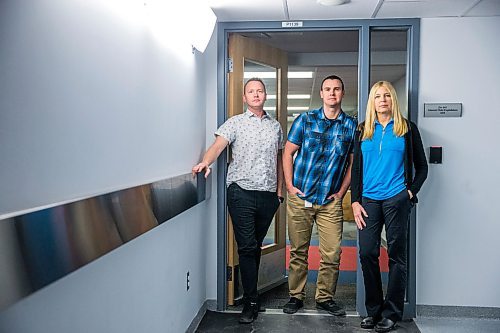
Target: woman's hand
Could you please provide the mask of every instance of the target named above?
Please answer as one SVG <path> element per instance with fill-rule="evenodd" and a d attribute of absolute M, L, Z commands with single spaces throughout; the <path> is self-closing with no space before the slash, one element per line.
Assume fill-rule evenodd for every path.
<path fill-rule="evenodd" d="M 353 202 L 352 205 L 353 213 L 356 224 L 359 230 L 361 230 L 366 227 L 366 222 L 365 222 L 363 217 L 368 217 L 368 215 L 365 210 L 359 202 Z"/>

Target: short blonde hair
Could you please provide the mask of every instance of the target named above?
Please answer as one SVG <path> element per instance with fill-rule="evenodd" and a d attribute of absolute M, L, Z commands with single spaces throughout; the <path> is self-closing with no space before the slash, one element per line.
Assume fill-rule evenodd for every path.
<path fill-rule="evenodd" d="M 391 96 L 392 102 L 392 109 L 391 111 L 394 122 L 393 132 L 396 136 L 400 137 L 404 135 L 408 132 L 408 127 L 407 122 L 400 111 L 399 103 L 396 92 L 393 86 L 390 82 L 386 81 L 377 81 L 372 87 L 369 94 L 366 111 L 366 115 L 363 133 L 361 140 L 372 139 L 374 131 L 375 125 L 375 121 L 377 117 L 375 109 L 375 94 L 378 89 L 382 87 L 386 88 L 389 92 Z"/>
<path fill-rule="evenodd" d="M 266 89 L 266 87 L 262 79 L 260 78 L 254 77 L 249 79 L 244 83 L 243 92 L 244 93 L 246 92 L 246 88 L 249 83 L 253 81 L 256 82 L 260 82 L 262 84 L 263 88 L 265 94 L 267 94 Z"/>

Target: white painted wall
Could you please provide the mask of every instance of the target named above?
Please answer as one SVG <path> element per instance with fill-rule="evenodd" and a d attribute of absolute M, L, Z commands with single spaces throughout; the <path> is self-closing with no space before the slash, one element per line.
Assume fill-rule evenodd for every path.
<path fill-rule="evenodd" d="M 500 45 L 499 41 L 500 17 L 478 18 L 454 18 L 422 19 L 421 24 L 419 123 L 425 147 L 436 145 L 443 146 L 443 165 L 430 165 L 429 177 L 422 190 L 417 213 L 417 303 L 429 305 L 500 307 L 500 265 L 497 257 L 500 252 L 500 226 L 497 205 L 500 163 L 498 144 L 500 75 Z M 444 103 L 463 102 L 463 118 L 423 118 L 423 103 Z"/>
<path fill-rule="evenodd" d="M 192 53 L 190 44 L 177 29 L 165 28 L 162 39 L 140 19 L 142 7 L 127 9 L 144 3 L 133 1 L 77 1 L 49 0 L 30 2 L 7 0 L 0 3 L 0 204 L 0 215 L 102 193 L 187 173 L 198 160 L 208 144 L 206 139 L 215 127 L 216 41 L 214 37 L 205 54 Z M 22 300 L 0 313 L 0 332 L 184 332 L 206 299 L 216 299 L 215 220 L 215 191 L 211 199 L 201 203 L 162 225 Z M 180 20 L 188 14 L 170 8 L 166 18 Z M 190 271 L 191 289 L 185 290 L 186 271 Z"/>
<path fill-rule="evenodd" d="M 186 173 L 190 164 L 197 160 L 205 137 L 205 85 L 202 58 L 191 52 L 190 42 L 168 26 L 148 25 L 143 3 L 135 1 L 79 1 L 45 0 L 30 4 L 9 0 L 0 4 L 2 46 L 0 50 L 0 139 L 2 143 L 0 147 L 0 215 L 11 212 L 88 196 Z M 171 8 L 164 14 L 166 20 L 175 18 L 176 12 Z"/>

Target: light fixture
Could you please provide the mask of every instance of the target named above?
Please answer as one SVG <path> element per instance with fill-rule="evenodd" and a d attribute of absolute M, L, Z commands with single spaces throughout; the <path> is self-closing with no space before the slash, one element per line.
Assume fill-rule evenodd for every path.
<path fill-rule="evenodd" d="M 311 95 L 309 94 L 288 94 L 287 97 L 287 99 L 293 99 L 295 100 L 300 99 L 310 99 Z M 268 94 L 270 95 L 267 95 L 267 99 L 270 100 L 276 99 L 276 95 L 272 94 Z"/>
<path fill-rule="evenodd" d="M 244 72 L 244 78 L 258 78 L 265 79 L 276 78 L 276 72 L 274 71 L 272 72 Z"/>
<path fill-rule="evenodd" d="M 349 0 L 317 0 L 317 3 L 326 6 L 336 6 L 341 5 L 345 3 L 349 2 Z"/>
<path fill-rule="evenodd" d="M 196 22 L 196 24 L 189 24 L 194 31 L 192 33 L 192 46 L 202 53 L 204 52 L 209 42 L 213 32 L 217 19 L 217 18 L 212 9 L 205 4 L 201 3 L 195 6 L 191 12 L 192 17 L 189 19 L 193 22 Z"/>
<path fill-rule="evenodd" d="M 290 99 L 310 99 L 311 97 L 311 95 L 309 94 L 291 94 L 287 96 L 289 100 Z"/>
<path fill-rule="evenodd" d="M 255 77 L 264 79 L 267 78 L 276 78 L 276 73 L 277 72 L 274 71 L 270 72 L 245 72 L 244 74 L 244 78 L 253 78 Z M 290 79 L 303 78 L 313 78 L 313 72 L 311 71 L 304 71 L 300 72 L 288 72 L 288 78 Z"/>
<path fill-rule="evenodd" d="M 207 46 L 213 33 L 216 24 L 217 18 L 212 9 L 206 4 L 204 0 L 195 0 L 195 4 L 190 1 L 177 2 L 173 10 L 170 3 L 164 0 L 143 0 L 138 2 L 145 8 L 145 24 L 158 41 L 167 47 L 175 49 L 177 51 L 189 49 L 194 53 L 195 48 L 203 53 Z M 102 3 L 109 1 L 124 2 L 126 3 L 133 0 L 107 0 Z M 182 27 L 182 33 L 179 33 L 179 27 Z M 186 22 L 186 17 L 190 18 Z"/>
<path fill-rule="evenodd" d="M 303 107 L 287 107 L 287 111 L 308 111 L 309 109 L 310 108 L 305 106 Z M 276 109 L 276 107 L 268 106 L 270 107 L 266 106 L 264 108 L 265 111 L 275 111 Z"/>
<path fill-rule="evenodd" d="M 313 72 L 311 71 L 304 71 L 300 72 L 288 72 L 288 76 L 289 80 L 291 78 L 295 79 L 300 78 L 313 78 Z"/>
<path fill-rule="evenodd" d="M 305 111 L 309 110 L 309 107 L 303 107 L 297 106 L 299 107 L 287 107 L 287 110 L 292 111 Z"/>

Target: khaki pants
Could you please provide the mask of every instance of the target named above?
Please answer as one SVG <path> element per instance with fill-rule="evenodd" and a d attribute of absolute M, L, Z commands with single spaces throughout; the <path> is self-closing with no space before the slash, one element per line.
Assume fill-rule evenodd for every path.
<path fill-rule="evenodd" d="M 290 195 L 287 208 L 288 231 L 290 243 L 290 256 L 289 275 L 288 279 L 290 296 L 303 300 L 305 297 L 305 286 L 307 281 L 308 265 L 308 253 L 311 237 L 313 223 L 316 222 L 319 236 L 319 248 L 321 259 L 318 273 L 316 293 L 315 298 L 317 302 L 323 302 L 328 300 L 332 300 L 335 294 L 339 273 L 341 249 L 341 243 L 343 227 L 343 218 L 342 201 L 336 200 L 324 205 L 315 205 L 305 208 L 305 201 L 294 195 Z"/>

